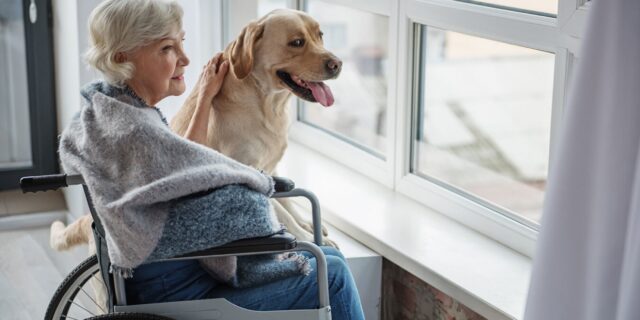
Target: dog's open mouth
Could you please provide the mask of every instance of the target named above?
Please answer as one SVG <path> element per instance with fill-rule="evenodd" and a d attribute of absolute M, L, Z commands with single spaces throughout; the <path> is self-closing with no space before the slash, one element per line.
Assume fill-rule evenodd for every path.
<path fill-rule="evenodd" d="M 311 102 L 317 102 L 326 107 L 331 106 L 334 102 L 334 98 L 330 88 L 322 82 L 318 82 L 306 81 L 296 76 L 283 71 L 277 71 L 276 73 L 281 80 L 288 86 L 290 87 L 292 92 L 301 98 Z"/>

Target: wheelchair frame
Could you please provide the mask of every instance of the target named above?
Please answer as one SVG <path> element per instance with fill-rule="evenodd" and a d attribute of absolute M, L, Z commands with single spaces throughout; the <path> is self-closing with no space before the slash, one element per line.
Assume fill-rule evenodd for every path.
<path fill-rule="evenodd" d="M 326 259 L 319 246 L 322 242 L 321 220 L 319 202 L 314 194 L 304 189 L 296 188 L 291 180 L 274 176 L 276 193 L 271 197 L 278 198 L 303 196 L 311 202 L 314 233 L 314 243 L 303 241 L 298 242 L 293 235 L 286 233 L 260 238 L 239 240 L 220 246 L 160 261 L 184 260 L 218 256 L 262 254 L 304 250 L 314 255 L 317 263 L 317 275 L 319 298 L 319 309 L 268 311 L 254 311 L 240 307 L 223 298 L 131 305 L 127 304 L 124 279 L 118 274 L 111 274 L 107 271 L 110 264 L 103 228 L 96 212 L 88 189 L 81 175 L 56 174 L 39 176 L 23 177 L 20 182 L 23 192 L 32 192 L 52 190 L 71 185 L 82 185 L 87 202 L 94 220 L 93 228 L 98 266 L 107 291 L 107 315 L 90 318 L 101 319 L 133 319 L 144 316 L 163 316 L 178 320 L 229 319 L 297 320 L 302 319 L 331 320 Z M 50 309 L 60 309 L 53 303 L 69 303 L 57 295 L 66 295 L 68 290 L 78 290 L 68 286 L 67 281 L 76 272 L 86 271 L 83 265 L 93 263 L 90 258 L 79 265 L 62 283 L 52 298 L 45 318 L 48 319 Z M 62 319 L 61 315 L 54 314 L 51 319 Z M 120 315 L 138 315 L 134 317 L 117 317 Z"/>

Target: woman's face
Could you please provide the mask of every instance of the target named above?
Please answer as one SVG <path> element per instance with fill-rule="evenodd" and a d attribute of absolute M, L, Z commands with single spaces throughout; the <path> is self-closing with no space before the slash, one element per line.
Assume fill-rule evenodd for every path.
<path fill-rule="evenodd" d="M 134 64 L 135 68 L 133 77 L 126 82 L 134 91 L 150 105 L 154 105 L 167 96 L 176 95 L 180 95 L 185 92 L 184 73 L 185 67 L 189 64 L 189 60 L 183 49 L 183 44 L 184 30 L 172 36 L 155 41 L 147 45 L 141 47 L 126 55 L 126 60 Z"/>

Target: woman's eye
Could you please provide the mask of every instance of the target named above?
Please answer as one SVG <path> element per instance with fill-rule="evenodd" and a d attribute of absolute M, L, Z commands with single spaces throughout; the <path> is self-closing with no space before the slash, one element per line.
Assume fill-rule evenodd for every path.
<path fill-rule="evenodd" d="M 293 47 L 300 47 L 304 46 L 305 42 L 305 40 L 303 39 L 297 39 L 290 42 L 289 45 Z"/>
<path fill-rule="evenodd" d="M 163 51 L 167 51 L 173 48 L 171 45 L 167 45 L 166 47 L 165 45 L 162 49 Z"/>

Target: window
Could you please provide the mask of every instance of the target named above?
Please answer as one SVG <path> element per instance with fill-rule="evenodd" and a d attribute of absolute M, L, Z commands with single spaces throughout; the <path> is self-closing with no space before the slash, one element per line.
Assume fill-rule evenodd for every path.
<path fill-rule="evenodd" d="M 486 0 L 482 1 L 468 0 L 456 0 L 458 1 L 471 3 L 481 5 L 487 5 L 516 11 L 553 16 L 557 15 L 558 4 L 558 0 L 536 0 L 532 1 L 510 0 Z"/>
<path fill-rule="evenodd" d="M 414 94 L 419 98 L 414 117 L 416 121 L 415 136 L 412 152 L 412 172 L 450 189 L 454 192 L 460 192 L 500 212 L 535 223 L 540 219 L 548 166 L 553 86 L 554 54 L 431 27 L 421 26 L 420 32 L 422 36 L 419 59 L 419 90 Z"/>
<path fill-rule="evenodd" d="M 0 189 L 17 188 L 20 176 L 57 173 L 56 151 L 57 147 L 53 63 L 50 14 L 51 10 L 51 2 L 42 0 L 0 0 Z"/>
<path fill-rule="evenodd" d="M 333 91 L 335 104 L 327 109 L 317 104 L 298 101 L 290 133 L 290 138 L 394 190 L 446 215 L 527 255 L 533 252 L 549 169 L 558 130 L 562 125 L 562 111 L 573 65 L 580 55 L 579 49 L 587 10 L 590 6 L 589 0 L 553 0 L 531 1 L 501 0 L 401 0 L 315 0 L 299 1 L 254 0 L 260 16 L 276 7 L 294 7 L 306 11 L 320 23 L 326 48 L 343 60 L 343 70 L 338 79 L 325 82 Z"/>
<path fill-rule="evenodd" d="M 332 107 L 322 108 L 318 103 L 300 102 L 299 120 L 326 131 L 382 158 L 386 156 L 386 134 L 388 62 L 388 36 L 389 20 L 386 16 L 338 5 L 313 0 L 307 2 L 306 11 L 320 23 L 324 36 L 324 46 L 343 61 L 342 71 L 338 79 L 326 82 L 333 92 L 336 101 Z"/>
<path fill-rule="evenodd" d="M 287 6 L 287 0 L 258 0 L 258 4 L 257 17 L 259 18 L 276 9 L 282 8 L 286 8 Z"/>
<path fill-rule="evenodd" d="M 32 159 L 30 139 L 29 107 L 29 100 L 27 74 L 26 40 L 21 1 L 5 1 L 0 4 L 0 57 L 0 69 L 4 71 L 0 73 L 0 100 L 2 104 L 0 108 L 0 155 L 0 170 L 30 167 L 32 166 Z"/>
<path fill-rule="evenodd" d="M 291 7 L 290 0 L 243 0 L 241 1 L 221 0 L 222 22 L 222 48 L 224 48 L 239 35 L 243 27 L 251 21 L 259 18 L 276 9 Z"/>
<path fill-rule="evenodd" d="M 399 72 L 406 72 L 399 92 L 405 93 L 398 101 L 398 127 L 410 141 L 397 139 L 396 176 L 394 187 L 399 191 L 527 255 L 533 252 L 544 196 L 547 175 L 558 130 L 562 124 L 562 110 L 572 62 L 579 53 L 580 33 L 583 23 L 573 16 L 580 6 L 560 0 L 558 17 L 528 10 L 506 10 L 502 7 L 487 6 L 456 1 L 445 4 L 441 2 L 409 1 L 400 7 L 400 16 L 407 22 L 405 41 L 400 47 L 400 56 L 408 57 L 407 61 L 398 61 Z"/>

